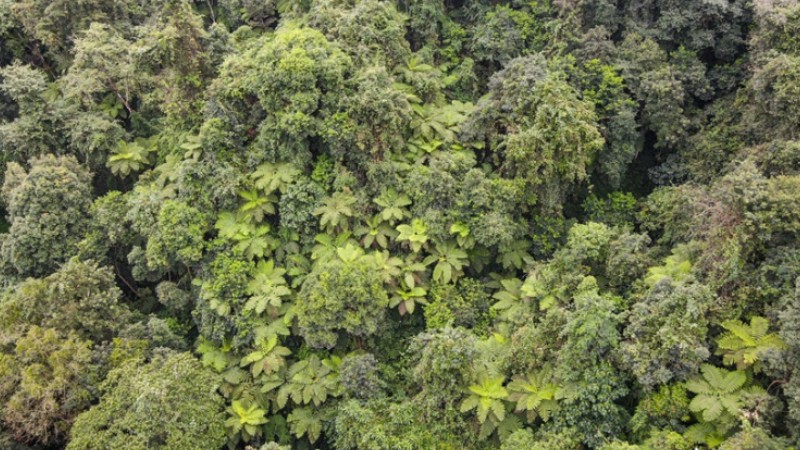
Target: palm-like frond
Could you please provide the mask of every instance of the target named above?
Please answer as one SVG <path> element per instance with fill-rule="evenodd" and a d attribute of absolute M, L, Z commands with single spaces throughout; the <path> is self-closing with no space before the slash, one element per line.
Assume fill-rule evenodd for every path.
<path fill-rule="evenodd" d="M 261 195 L 257 190 L 252 190 L 250 191 L 243 191 L 239 193 L 240 197 L 245 201 L 240 207 L 239 210 L 244 216 L 249 218 L 256 222 L 262 222 L 265 216 L 275 214 L 276 211 L 275 204 L 278 198 L 271 194 L 265 195 Z"/>
<path fill-rule="evenodd" d="M 527 313 L 531 311 L 530 299 L 522 290 L 523 282 L 516 278 L 500 280 L 502 288 L 493 295 L 494 299 L 498 300 L 491 308 L 499 312 L 499 316 L 501 319 L 512 323 L 527 316 Z"/>
<path fill-rule="evenodd" d="M 735 364 L 738 370 L 743 370 L 752 366 L 756 372 L 760 372 L 760 361 L 763 354 L 771 350 L 781 350 L 786 348 L 786 344 L 777 333 L 769 333 L 769 322 L 766 318 L 754 316 L 748 325 L 738 320 L 730 320 L 723 322 L 722 327 L 728 331 L 717 339 L 718 353 L 723 356 L 723 363 L 731 365 Z"/>
<path fill-rule="evenodd" d="M 320 217 L 320 226 L 332 233 L 335 229 L 348 230 L 349 226 L 348 219 L 354 215 L 352 207 L 356 200 L 356 198 L 349 194 L 344 192 L 335 192 L 332 196 L 325 199 L 322 206 L 314 210 L 313 214 Z"/>
<path fill-rule="evenodd" d="M 275 267 L 274 260 L 262 261 L 258 263 L 253 271 L 251 280 L 248 283 L 247 291 L 251 296 L 243 308 L 247 311 L 254 311 L 258 314 L 262 313 L 269 307 L 280 308 L 282 304 L 282 299 L 291 294 L 291 290 L 288 287 L 284 276 L 286 272 L 285 269 Z"/>
<path fill-rule="evenodd" d="M 115 175 L 119 175 L 126 176 L 133 172 L 138 172 L 149 164 L 148 155 L 152 150 L 152 146 L 146 141 L 138 140 L 133 142 L 127 143 L 123 141 L 119 141 L 112 155 L 108 158 L 107 165 Z"/>
<path fill-rule="evenodd" d="M 748 392 L 755 392 L 761 389 L 752 385 L 749 389 L 745 389 L 748 380 L 745 372 L 739 370 L 730 371 L 707 364 L 702 364 L 701 369 L 702 376 L 688 380 L 686 384 L 687 391 L 697 394 L 690 403 L 689 407 L 693 412 L 701 414 L 703 420 L 709 422 L 716 421 L 724 414 L 734 416 L 738 414 L 742 404 L 744 394 Z"/>
<path fill-rule="evenodd" d="M 261 374 L 269 375 L 281 369 L 285 363 L 285 357 L 290 355 L 291 351 L 287 348 L 279 345 L 279 341 L 278 336 L 271 336 L 271 337 L 261 340 L 259 348 L 247 354 L 240 362 L 240 367 L 245 367 L 250 366 L 253 377 L 257 377 Z"/>
<path fill-rule="evenodd" d="M 290 184 L 296 179 L 300 172 L 292 163 L 266 163 L 259 166 L 249 177 L 254 181 L 256 187 L 268 195 L 276 191 L 284 193 Z"/>
<path fill-rule="evenodd" d="M 318 440 L 322 431 L 322 421 L 318 412 L 310 407 L 294 408 L 287 418 L 287 422 L 293 435 L 298 439 L 307 434 L 309 441 L 313 444 Z"/>
<path fill-rule="evenodd" d="M 546 372 L 542 371 L 525 377 L 517 377 L 507 386 L 511 392 L 509 399 L 516 402 L 516 411 L 528 411 L 528 420 L 532 421 L 538 414 L 544 421 L 548 421 L 552 413 L 558 409 L 559 387 L 554 383 Z"/>
<path fill-rule="evenodd" d="M 249 441 L 254 437 L 260 435 L 260 427 L 268 422 L 265 409 L 260 409 L 256 403 L 251 403 L 238 400 L 234 400 L 229 409 L 230 418 L 225 422 L 227 429 L 234 434 L 241 432 L 245 441 Z"/>
<path fill-rule="evenodd" d="M 286 382 L 279 390 L 277 396 L 277 403 L 279 408 L 283 408 L 290 398 L 295 404 L 304 405 L 312 404 L 319 406 L 326 401 L 329 396 L 338 394 L 339 389 L 338 374 L 332 370 L 330 366 L 325 364 L 316 355 L 307 359 L 296 362 L 289 369 Z"/>
<path fill-rule="evenodd" d="M 399 233 L 397 237 L 397 241 L 407 241 L 414 252 L 419 252 L 424 244 L 428 241 L 427 231 L 427 227 L 421 219 L 413 219 L 410 225 L 404 224 L 400 225 L 396 228 Z"/>
<path fill-rule="evenodd" d="M 406 208 L 408 206 L 412 203 L 409 197 L 404 194 L 398 194 L 395 190 L 390 188 L 384 191 L 378 198 L 374 199 L 374 202 L 383 208 L 378 216 L 383 220 L 393 224 L 398 221 L 405 219 L 409 214 Z"/>
<path fill-rule="evenodd" d="M 668 278 L 676 281 L 680 281 L 686 278 L 691 273 L 692 265 L 688 255 L 688 251 L 683 247 L 680 246 L 673 250 L 673 254 L 665 258 L 664 265 L 649 268 L 645 280 L 648 286 L 653 286 L 662 280 Z"/>
<path fill-rule="evenodd" d="M 508 396 L 508 392 L 503 385 L 505 377 L 485 377 L 479 384 L 470 386 L 467 390 L 471 393 L 462 403 L 460 410 L 464 412 L 475 410 L 479 421 L 482 425 L 490 416 L 492 421 L 496 423 L 502 422 L 505 417 L 506 411 L 504 401 Z"/>
<path fill-rule="evenodd" d="M 438 242 L 432 250 L 431 254 L 422 262 L 427 265 L 435 263 L 432 276 L 435 281 L 446 284 L 458 279 L 463 273 L 463 268 L 469 265 L 467 253 L 463 250 L 453 241 Z"/>

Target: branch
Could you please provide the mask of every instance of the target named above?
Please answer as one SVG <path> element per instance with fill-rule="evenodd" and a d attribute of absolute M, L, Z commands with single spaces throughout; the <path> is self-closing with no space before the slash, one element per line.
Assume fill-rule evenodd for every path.
<path fill-rule="evenodd" d="M 215 15 L 214 13 L 213 6 L 210 0 L 206 0 L 207 6 L 208 4 L 209 10 L 211 15 L 212 23 L 216 23 Z"/>
<path fill-rule="evenodd" d="M 133 293 L 138 296 L 137 291 L 139 290 L 131 284 L 122 274 L 120 270 L 116 261 L 114 261 L 114 265 L 115 271 L 117 275 L 123 282 L 132 292 Z"/>
<path fill-rule="evenodd" d="M 784 379 L 779 379 L 781 380 L 775 380 L 772 382 L 770 384 L 767 389 L 767 392 L 769 392 L 772 387 L 776 385 L 780 385 L 788 383 L 788 380 Z"/>

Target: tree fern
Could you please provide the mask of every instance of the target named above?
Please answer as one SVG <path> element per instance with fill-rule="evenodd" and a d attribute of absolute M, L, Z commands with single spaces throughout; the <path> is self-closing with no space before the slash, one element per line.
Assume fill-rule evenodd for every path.
<path fill-rule="evenodd" d="M 507 270 L 518 270 L 522 269 L 533 261 L 528 252 L 531 244 L 528 240 L 522 239 L 511 242 L 510 244 L 501 246 L 498 257 L 498 262 Z"/>
<path fill-rule="evenodd" d="M 423 263 L 427 265 L 435 263 L 432 276 L 435 281 L 446 284 L 456 280 L 463 274 L 463 268 L 469 264 L 467 253 L 459 248 L 454 241 L 446 241 L 437 243 L 432 250 L 430 256 L 426 257 Z"/>
<path fill-rule="evenodd" d="M 245 311 L 253 311 L 258 314 L 262 314 L 268 307 L 279 308 L 282 306 L 282 300 L 291 294 L 291 290 L 288 287 L 284 275 L 287 272 L 281 268 L 276 268 L 274 260 L 262 261 L 255 266 L 252 279 L 248 282 L 247 291 L 251 296 L 244 306 Z"/>
<path fill-rule="evenodd" d="M 492 296 L 498 301 L 492 306 L 493 310 L 498 311 L 499 318 L 505 321 L 513 323 L 519 320 L 526 318 L 531 309 L 530 304 L 530 299 L 522 293 L 523 282 L 516 278 L 500 280 L 502 288 Z"/>
<path fill-rule="evenodd" d="M 230 416 L 225 423 L 230 435 L 241 434 L 242 439 L 247 443 L 254 438 L 261 435 L 261 426 L 267 423 L 266 411 L 258 407 L 257 403 L 243 402 L 245 401 L 234 400 L 229 409 Z"/>
<path fill-rule="evenodd" d="M 275 204 L 278 198 L 271 194 L 263 195 L 254 189 L 249 191 L 243 191 L 239 193 L 240 197 L 246 201 L 240 206 L 239 211 L 246 217 L 258 223 L 263 221 L 265 215 L 271 215 L 276 213 Z"/>
<path fill-rule="evenodd" d="M 333 232 L 337 230 L 344 231 L 349 230 L 349 219 L 355 215 L 352 206 L 356 202 L 356 198 L 350 194 L 343 192 L 337 192 L 323 201 L 323 205 L 314 210 L 313 214 L 320 217 L 320 226 L 329 232 Z"/>
<path fill-rule="evenodd" d="M 427 232 L 427 227 L 421 219 L 413 219 L 410 225 L 404 224 L 400 225 L 396 228 L 399 233 L 396 240 L 403 242 L 408 242 L 413 252 L 419 252 L 423 246 L 427 243 L 428 239 Z"/>
<path fill-rule="evenodd" d="M 277 406 L 282 409 L 290 398 L 296 405 L 307 405 L 312 403 L 317 407 L 326 401 L 329 396 L 337 396 L 340 388 L 338 380 L 338 374 L 315 355 L 295 363 L 289 368 L 286 383 L 279 389 L 277 397 Z"/>
<path fill-rule="evenodd" d="M 277 191 L 283 194 L 288 187 L 298 176 L 300 172 L 292 163 L 266 163 L 261 165 L 252 173 L 250 177 L 254 182 L 256 188 L 261 190 L 267 195 Z"/>
<path fill-rule="evenodd" d="M 405 79 L 413 79 L 416 73 L 428 73 L 436 71 L 435 67 L 424 62 L 420 56 L 412 55 L 405 63 L 397 66 L 394 70 L 395 74 Z"/>
<path fill-rule="evenodd" d="M 714 448 L 719 446 L 725 439 L 725 434 L 721 429 L 727 427 L 722 427 L 710 422 L 701 422 L 689 426 L 683 435 L 691 442 L 704 444 L 709 448 Z"/>
<path fill-rule="evenodd" d="M 319 411 L 311 407 L 300 407 L 292 410 L 287 418 L 287 422 L 290 426 L 290 430 L 295 437 L 299 439 L 305 435 L 307 435 L 309 442 L 314 443 L 319 439 L 322 431 L 322 419 Z"/>
<path fill-rule="evenodd" d="M 240 367 L 249 367 L 254 378 L 263 373 L 267 375 L 271 374 L 281 369 L 285 364 L 285 357 L 290 355 L 291 351 L 287 348 L 279 345 L 279 341 L 278 336 L 272 336 L 260 341 L 258 349 L 251 352 L 241 359 Z"/>
<path fill-rule="evenodd" d="M 718 354 L 723 356 L 723 362 L 728 365 L 735 364 L 738 370 L 743 370 L 752 366 L 755 372 L 760 372 L 762 355 L 766 352 L 772 350 L 781 350 L 786 348 L 786 344 L 777 333 L 768 333 L 769 327 L 769 322 L 766 318 L 753 316 L 748 326 L 739 320 L 730 320 L 723 322 L 722 327 L 728 331 L 718 338 Z"/>
<path fill-rule="evenodd" d="M 567 299 L 568 297 L 565 287 L 561 285 L 552 286 L 554 285 L 549 279 L 551 274 L 547 267 L 535 267 L 525 280 L 520 289 L 521 295 L 538 301 L 538 306 L 540 310 L 546 310 L 554 306 L 560 301 Z"/>
<path fill-rule="evenodd" d="M 404 219 L 409 216 L 409 214 L 406 207 L 412 203 L 409 197 L 404 194 L 398 194 L 395 190 L 390 188 L 382 192 L 382 194 L 373 201 L 381 207 L 381 211 L 378 216 L 383 220 L 393 224 Z"/>
<path fill-rule="evenodd" d="M 514 432 L 523 428 L 523 424 L 520 418 L 513 414 L 507 414 L 501 422 L 495 424 L 491 421 L 484 422 L 481 427 L 479 434 L 480 439 L 487 439 L 495 430 L 501 442 L 503 442 Z"/>
<path fill-rule="evenodd" d="M 180 146 L 181 150 L 185 150 L 184 156 L 183 154 L 184 159 L 188 159 L 199 160 L 202 153 L 202 141 L 200 136 L 191 134 L 187 134 L 184 138 L 184 142 Z"/>
<path fill-rule="evenodd" d="M 684 245 L 673 249 L 672 255 L 665 258 L 664 265 L 653 267 L 648 270 L 645 278 L 645 282 L 648 286 L 652 287 L 660 281 L 664 279 L 669 278 L 675 281 L 681 281 L 691 274 L 692 265 L 688 255 L 688 251 Z"/>
<path fill-rule="evenodd" d="M 506 412 L 504 400 L 508 397 L 508 392 L 503 385 L 505 377 L 485 377 L 479 384 L 468 387 L 469 396 L 462 403 L 460 408 L 461 412 L 466 412 L 475 410 L 478 420 L 482 424 L 490 419 L 495 423 L 502 422 L 506 415 Z"/>
<path fill-rule="evenodd" d="M 123 141 L 119 141 L 112 154 L 108 159 L 107 165 L 115 175 L 127 176 L 133 172 L 137 172 L 149 165 L 148 155 L 152 151 L 152 147 L 146 141 L 138 140 L 133 142 L 127 143 Z"/>
<path fill-rule="evenodd" d="M 510 393 L 509 400 L 516 402 L 516 411 L 521 412 L 527 412 L 527 417 L 529 422 L 533 421 L 537 416 L 541 417 L 543 421 L 548 421 L 553 413 L 558 410 L 559 387 L 552 380 L 547 372 L 543 371 L 524 377 L 520 376 L 514 379 L 508 386 Z"/>
<path fill-rule="evenodd" d="M 763 390 L 756 386 L 745 387 L 748 381 L 746 373 L 742 371 L 729 371 L 704 363 L 701 367 L 702 376 L 696 377 L 687 381 L 686 386 L 688 391 L 696 394 L 689 406 L 690 410 L 701 415 L 702 419 L 707 422 L 712 422 L 726 415 L 737 416 L 741 408 L 744 395 L 748 393 L 757 393 Z"/>
<path fill-rule="evenodd" d="M 460 125 L 474 108 L 473 103 L 466 103 L 455 100 L 451 103 L 439 106 L 431 104 L 415 104 L 411 106 L 414 114 L 411 125 L 413 136 L 425 142 L 430 142 L 436 140 L 448 143 L 454 141 Z"/>

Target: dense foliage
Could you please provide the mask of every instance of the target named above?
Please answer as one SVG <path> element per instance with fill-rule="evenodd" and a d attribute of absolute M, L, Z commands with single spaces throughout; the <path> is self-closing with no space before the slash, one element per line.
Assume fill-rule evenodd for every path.
<path fill-rule="evenodd" d="M 784 449 L 800 445 L 800 6 L 794 0 L 0 0 L 0 414 L 0 449 L 343 450 L 599 450 Z"/>

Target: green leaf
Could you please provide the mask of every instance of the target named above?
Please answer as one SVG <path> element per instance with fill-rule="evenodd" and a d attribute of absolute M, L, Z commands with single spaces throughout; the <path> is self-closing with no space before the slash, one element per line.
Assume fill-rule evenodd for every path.
<path fill-rule="evenodd" d="M 275 214 L 275 203 L 277 202 L 277 198 L 273 195 L 262 195 L 257 191 L 243 191 L 238 194 L 246 201 L 239 209 L 240 213 L 256 222 L 262 222 L 265 216 Z"/>
<path fill-rule="evenodd" d="M 501 401 L 508 397 L 508 392 L 503 386 L 505 379 L 504 377 L 484 377 L 479 384 L 475 385 L 469 386 L 468 391 L 472 394 L 462 402 L 461 408 L 461 412 L 466 412 L 475 409 L 479 423 L 484 423 L 487 419 L 491 417 L 492 421 L 496 423 L 502 421 L 505 416 L 505 404 Z"/>
<path fill-rule="evenodd" d="M 441 283 L 446 284 L 459 278 L 463 273 L 462 268 L 469 265 L 468 256 L 464 251 L 459 248 L 455 242 L 452 241 L 438 242 L 432 251 L 432 255 L 426 258 L 423 262 L 427 265 L 436 262 L 433 272 L 433 279 Z"/>
<path fill-rule="evenodd" d="M 202 153 L 202 144 L 201 137 L 197 135 L 186 135 L 184 143 L 181 144 L 181 149 L 185 150 L 183 157 L 186 159 L 190 159 L 199 160 Z"/>
<path fill-rule="evenodd" d="M 291 163 L 282 163 L 276 164 L 270 163 L 266 163 L 259 166 L 251 176 L 255 183 L 256 188 L 261 190 L 268 195 L 276 191 L 284 193 L 290 184 L 300 175 L 300 171 Z"/>
<path fill-rule="evenodd" d="M 319 415 L 311 407 L 296 408 L 291 412 L 287 418 L 287 422 L 290 426 L 290 430 L 295 437 L 300 438 L 307 434 L 309 441 L 313 444 L 318 440 L 321 434 L 322 428 L 322 421 Z"/>
<path fill-rule="evenodd" d="M 516 402 L 516 411 L 521 412 L 527 412 L 528 421 L 532 422 L 538 415 L 545 421 L 549 420 L 551 414 L 558 409 L 559 393 L 560 389 L 553 381 L 549 373 L 542 371 L 525 377 L 517 376 L 508 386 L 508 390 L 510 391 L 509 400 Z"/>
<path fill-rule="evenodd" d="M 727 332 L 721 335 L 717 340 L 718 349 L 717 354 L 722 355 L 724 364 L 735 364 L 738 370 L 742 370 L 752 367 L 756 373 L 760 372 L 762 356 L 768 351 L 777 350 L 783 350 L 787 348 L 786 344 L 778 334 L 769 332 L 769 321 L 763 317 L 755 316 L 751 318 L 749 326 L 738 320 L 726 320 L 722 325 Z"/>
<path fill-rule="evenodd" d="M 229 212 L 223 212 L 219 214 L 218 219 L 215 224 L 215 228 L 219 231 L 219 235 L 225 238 L 232 239 L 241 232 L 239 231 L 246 225 L 240 221 L 239 218 L 236 214 Z"/>
<path fill-rule="evenodd" d="M 364 251 L 359 247 L 349 243 L 346 246 L 337 248 L 336 253 L 340 260 L 344 262 L 349 263 L 355 262 L 364 257 Z"/>
<path fill-rule="evenodd" d="M 744 371 L 729 371 L 704 363 L 701 367 L 702 376 L 693 378 L 687 381 L 686 386 L 688 391 L 696 394 L 689 405 L 690 410 L 701 415 L 704 421 L 713 421 L 722 420 L 722 416 L 730 417 L 738 415 L 744 396 L 753 388 L 760 392 L 760 388 L 753 386 L 746 388 L 747 376 Z"/>
<path fill-rule="evenodd" d="M 403 194 L 398 194 L 395 190 L 390 188 L 382 193 L 380 197 L 376 198 L 374 202 L 383 208 L 379 218 L 392 224 L 405 218 L 409 215 L 406 207 L 412 203 L 409 197 Z"/>
<path fill-rule="evenodd" d="M 282 306 L 284 298 L 291 295 L 291 291 L 288 287 L 284 275 L 287 272 L 281 268 L 276 268 L 274 260 L 261 260 L 255 267 L 252 274 L 252 279 L 248 282 L 247 291 L 251 296 L 245 305 L 244 311 L 254 311 L 258 314 L 262 314 L 268 308 L 278 309 Z"/>
<path fill-rule="evenodd" d="M 283 408 L 289 398 L 298 405 L 307 405 L 312 403 L 318 407 L 327 400 L 328 396 L 338 396 L 341 388 L 339 382 L 337 373 L 333 371 L 316 356 L 311 356 L 292 365 L 288 370 L 286 383 L 279 388 L 277 401 L 279 408 Z"/>
<path fill-rule="evenodd" d="M 127 176 L 131 173 L 139 171 L 150 164 L 148 156 L 152 150 L 152 146 L 146 141 L 138 140 L 134 142 L 128 143 L 123 141 L 119 141 L 112 155 L 108 158 L 107 165 L 115 175 Z"/>
<path fill-rule="evenodd" d="M 406 224 L 399 225 L 396 229 L 400 233 L 397 238 L 398 241 L 407 241 L 415 253 L 420 251 L 422 247 L 428 240 L 427 231 L 427 227 L 420 219 L 414 219 L 410 225 Z"/>
<path fill-rule="evenodd" d="M 261 435 L 261 425 L 266 424 L 268 420 L 264 409 L 259 408 L 257 404 L 238 400 L 234 400 L 228 410 L 231 417 L 224 423 L 232 434 L 241 433 L 243 440 L 248 442 L 255 437 Z"/>
<path fill-rule="evenodd" d="M 676 282 L 684 279 L 690 275 L 692 267 L 691 261 L 689 259 L 688 251 L 686 247 L 680 246 L 673 250 L 673 254 L 665 259 L 665 264 L 662 266 L 653 267 L 649 269 L 645 281 L 648 286 L 652 287 L 663 279 L 669 278 Z"/>
<path fill-rule="evenodd" d="M 209 341 L 201 338 L 198 343 L 196 350 L 202 355 L 201 360 L 205 366 L 213 368 L 216 372 L 220 373 L 228 367 L 231 362 L 232 355 L 229 354 L 230 348 L 225 346 L 218 348 Z"/>
<path fill-rule="evenodd" d="M 241 359 L 240 364 L 241 367 L 251 366 L 251 372 L 254 378 L 262 374 L 269 375 L 283 368 L 285 364 L 284 357 L 288 356 L 292 353 L 288 348 L 278 345 L 279 341 L 277 336 L 273 336 L 261 340 L 258 349 L 251 352 Z"/>
<path fill-rule="evenodd" d="M 344 192 L 337 192 L 323 201 L 324 205 L 314 210 L 313 214 L 320 217 L 320 226 L 330 232 L 334 232 L 336 229 L 345 231 L 349 229 L 348 219 L 355 214 L 351 207 L 356 202 L 356 198 L 349 194 Z"/>

